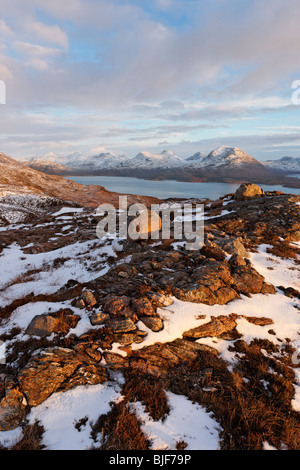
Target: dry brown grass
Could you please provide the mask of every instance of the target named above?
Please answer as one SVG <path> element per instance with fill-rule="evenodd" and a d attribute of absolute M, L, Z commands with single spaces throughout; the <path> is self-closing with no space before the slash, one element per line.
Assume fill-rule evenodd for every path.
<path fill-rule="evenodd" d="M 165 419 L 170 410 L 166 394 L 163 387 L 163 383 L 152 377 L 150 377 L 134 374 L 127 372 L 125 375 L 126 381 L 123 387 L 122 392 L 126 398 L 126 402 L 131 402 L 140 401 L 145 407 L 145 411 L 156 421 Z"/>
<path fill-rule="evenodd" d="M 28 303 L 35 302 L 60 302 L 73 299 L 81 295 L 82 291 L 83 285 L 76 283 L 77 285 L 70 287 L 67 283 L 65 287 L 54 293 L 50 294 L 44 294 L 34 295 L 33 293 L 29 294 L 24 297 L 15 300 L 10 304 L 0 309 L 0 325 L 2 320 L 4 320 L 10 317 L 10 316 L 14 310 Z"/>
<path fill-rule="evenodd" d="M 150 448 L 150 443 L 147 438 L 140 429 L 141 424 L 134 413 L 126 403 L 123 401 L 119 403 L 113 403 L 111 406 L 111 411 L 105 415 L 101 415 L 93 426 L 91 435 L 96 444 L 100 440 L 100 445 L 95 444 L 94 449 L 103 450 L 146 450 Z"/>
<path fill-rule="evenodd" d="M 220 445 L 222 450 L 261 450 L 264 441 L 279 449 L 283 447 L 292 450 L 300 450 L 300 424 L 299 415 L 290 407 L 294 392 L 293 382 L 294 378 L 294 372 L 292 368 L 288 348 L 283 352 L 288 353 L 278 358 L 280 351 L 270 342 L 257 340 L 248 345 L 243 341 L 238 340 L 236 351 L 240 353 L 240 359 L 233 373 L 229 373 L 227 367 L 219 357 L 213 358 L 206 354 L 184 370 L 182 366 L 173 369 L 170 376 L 169 385 L 170 390 L 184 395 L 211 411 L 223 430 L 220 435 Z M 204 367 L 213 367 L 212 377 L 208 377 L 203 387 L 199 378 Z M 271 355 L 276 352 L 276 358 Z"/>
<path fill-rule="evenodd" d="M 155 420 L 162 420 L 169 414 L 169 404 L 163 387 L 163 383 L 152 377 L 137 375 L 129 372 L 125 372 L 125 382 L 122 388 L 123 401 L 111 404 L 111 411 L 105 415 L 100 416 L 96 423 L 92 427 L 92 431 L 91 435 L 95 442 L 100 442 L 99 450 L 146 450 L 150 448 L 150 442 L 141 429 L 141 423 L 137 417 L 131 404 L 140 401 L 145 407 L 146 412 Z M 186 445 L 184 442 L 178 442 L 179 449 L 183 449 Z"/>
<path fill-rule="evenodd" d="M 44 434 L 44 428 L 37 421 L 31 425 L 27 424 L 23 429 L 23 437 L 8 450 L 41 450 L 46 447 L 42 444 L 43 432 Z"/>
<path fill-rule="evenodd" d="M 267 252 L 281 258 L 286 259 L 292 259 L 297 260 L 297 259 L 300 254 L 300 249 L 296 247 L 290 245 L 288 242 L 284 241 L 280 241 L 280 242 L 274 244 L 272 248 L 267 248 Z"/>

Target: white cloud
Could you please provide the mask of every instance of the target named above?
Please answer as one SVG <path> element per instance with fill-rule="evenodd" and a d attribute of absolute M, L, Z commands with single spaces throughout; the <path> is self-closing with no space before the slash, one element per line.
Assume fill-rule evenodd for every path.
<path fill-rule="evenodd" d="M 56 55 L 61 53 L 61 49 L 48 47 L 21 41 L 15 41 L 12 43 L 12 47 L 19 52 L 25 55 L 25 56 L 42 57 L 47 57 Z"/>
<path fill-rule="evenodd" d="M 39 40 L 44 40 L 48 43 L 56 44 L 56 45 L 60 46 L 66 50 L 68 49 L 68 45 L 69 43 L 67 34 L 57 25 L 49 25 L 39 22 L 33 21 L 25 24 L 25 29 L 36 36 Z"/>
<path fill-rule="evenodd" d="M 2 19 L 0 19 L 0 34 L 2 35 L 9 36 L 13 36 L 14 34 L 11 29 L 6 22 Z"/>
<path fill-rule="evenodd" d="M 5 80 L 11 79 L 12 78 L 12 74 L 8 67 L 0 63 L 0 79 Z M 0 58 L 1 60 L 1 55 Z"/>
<path fill-rule="evenodd" d="M 39 71 L 44 71 L 48 69 L 49 69 L 49 65 L 46 60 L 44 60 L 36 58 L 32 58 L 29 62 L 29 65 L 33 68 Z"/>
<path fill-rule="evenodd" d="M 76 113 L 71 124 L 63 122 L 64 132 L 58 132 L 54 118 L 47 127 L 46 122 L 27 125 L 27 134 L 35 147 L 39 138 L 43 147 L 57 138 L 62 147 L 76 136 L 78 145 L 89 142 L 91 148 L 116 146 L 129 145 L 135 131 L 137 138 L 155 144 L 170 133 L 170 138 L 191 142 L 191 131 L 196 140 L 212 138 L 212 129 L 228 126 L 228 137 L 249 118 L 253 126 L 254 120 L 272 111 L 288 112 L 291 78 L 300 79 L 299 51 L 300 31 L 298 20 L 300 13 L 300 0 L 290 0 L 287 8 L 285 0 L 246 0 L 240 3 L 235 0 L 203 2 L 172 0 L 157 0 L 145 9 L 146 1 L 120 0 L 73 0 L 69 3 L 58 0 L 9 0 L 0 0 L 1 15 L 0 28 L 3 43 L 0 47 L 0 79 L 6 80 L 10 106 L 20 106 L 22 111 L 35 107 L 38 112 L 48 109 L 57 110 L 72 109 Z M 18 128 L 18 121 L 11 118 L 12 133 L 6 142 L 25 138 L 12 128 Z M 181 29 L 181 24 L 187 16 L 192 21 Z"/>

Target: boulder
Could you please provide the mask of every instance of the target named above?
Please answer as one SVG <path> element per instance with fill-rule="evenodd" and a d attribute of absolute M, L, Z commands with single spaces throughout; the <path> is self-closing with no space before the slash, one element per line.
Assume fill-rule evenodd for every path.
<path fill-rule="evenodd" d="M 118 318 L 111 318 L 106 322 L 106 326 L 114 333 L 125 333 L 135 331 L 137 328 L 133 321 L 129 318 L 122 319 Z"/>
<path fill-rule="evenodd" d="M 150 301 L 147 297 L 142 297 L 144 298 L 134 299 L 132 302 L 132 306 L 135 311 L 139 317 L 144 316 L 156 316 L 156 313 Z"/>
<path fill-rule="evenodd" d="M 84 309 L 86 305 L 85 304 L 84 300 L 82 299 L 77 299 L 74 303 L 74 305 L 75 307 L 80 309 Z"/>
<path fill-rule="evenodd" d="M 218 240 L 217 244 L 227 253 L 231 255 L 238 255 L 243 258 L 247 258 L 249 255 L 247 251 L 244 246 L 240 237 L 236 238 L 232 237 L 227 237 L 229 238 L 225 238 Z"/>
<path fill-rule="evenodd" d="M 237 291 L 242 294 L 255 294 L 260 293 L 264 285 L 264 277 L 257 272 L 254 268 L 247 266 L 239 266 L 234 269 L 232 274 L 233 282 L 233 288 Z"/>
<path fill-rule="evenodd" d="M 184 339 L 177 339 L 170 343 L 158 343 L 148 346 L 136 351 L 132 351 L 130 358 L 130 366 L 132 371 L 136 371 L 138 373 L 164 378 L 168 378 L 169 374 L 173 367 L 181 363 L 189 363 L 192 361 L 198 360 L 204 352 L 213 356 L 218 356 L 218 351 L 214 348 Z"/>
<path fill-rule="evenodd" d="M 274 324 L 274 322 L 272 319 L 265 317 L 248 317 L 245 315 L 240 316 L 249 322 L 249 323 L 256 325 L 262 326 Z"/>
<path fill-rule="evenodd" d="M 32 357 L 29 362 L 19 373 L 18 378 L 21 390 L 26 395 L 29 406 L 36 406 L 41 403 L 53 393 L 59 390 L 67 390 L 77 385 L 92 384 L 102 383 L 107 380 L 106 372 L 102 366 L 93 364 L 95 362 L 88 354 L 83 354 L 71 349 L 59 347 L 54 347 L 43 350 Z"/>
<path fill-rule="evenodd" d="M 87 307 L 91 309 L 92 308 L 97 304 L 97 302 L 94 295 L 91 291 L 86 291 L 82 294 L 81 298 L 84 302 Z"/>
<path fill-rule="evenodd" d="M 124 296 L 116 296 L 112 295 L 105 299 L 103 310 L 106 313 L 113 315 L 119 316 L 122 311 L 129 308 L 131 300 L 130 297 Z"/>
<path fill-rule="evenodd" d="M 28 326 L 26 330 L 26 334 L 33 336 L 45 337 L 49 336 L 53 333 L 62 333 L 66 334 L 71 328 L 75 328 L 77 324 L 80 319 L 80 316 L 73 314 L 72 310 L 68 309 L 63 309 L 57 312 L 49 314 L 36 315 L 32 320 Z"/>
<path fill-rule="evenodd" d="M 196 339 L 208 337 L 218 337 L 225 333 L 233 330 L 237 325 L 236 318 L 237 320 L 237 314 L 232 314 L 228 316 L 222 315 L 218 317 L 211 317 L 211 320 L 209 322 L 192 329 L 183 333 L 183 338 L 188 339 Z"/>
<path fill-rule="evenodd" d="M 110 352 L 108 351 L 103 353 L 104 357 L 107 367 L 108 367 L 113 370 L 123 370 L 127 368 L 128 368 L 129 363 L 128 358 L 116 353 Z"/>
<path fill-rule="evenodd" d="M 250 183 L 243 183 L 245 184 L 241 184 L 239 188 L 237 189 L 235 193 L 234 198 L 236 201 L 242 201 L 263 197 L 264 195 L 264 191 L 257 185 Z"/>
<path fill-rule="evenodd" d="M 229 264 L 234 268 L 240 266 L 246 266 L 247 264 L 246 260 L 241 256 L 238 254 L 234 254 L 230 257 L 229 262 Z"/>
<path fill-rule="evenodd" d="M 158 332 L 162 330 L 164 326 L 162 321 L 161 318 L 157 317 L 141 317 L 140 319 L 145 325 L 148 328 L 152 331 L 154 332 Z"/>
<path fill-rule="evenodd" d="M 25 412 L 27 404 L 27 400 L 22 392 L 16 379 L 10 376 L 3 375 L 1 378 L 1 387 L 4 391 L 4 395 L 0 402 L 0 431 L 7 431 L 12 430 L 19 426 L 23 420 L 25 416 Z"/>
<path fill-rule="evenodd" d="M 52 315 L 36 315 L 32 320 L 28 326 L 26 330 L 26 334 L 33 336 L 46 337 L 51 335 L 57 328 L 59 323 L 59 319 L 51 316 Z"/>
<path fill-rule="evenodd" d="M 109 318 L 110 318 L 109 314 L 102 312 L 93 312 L 90 317 L 90 321 L 92 326 L 104 325 Z"/>

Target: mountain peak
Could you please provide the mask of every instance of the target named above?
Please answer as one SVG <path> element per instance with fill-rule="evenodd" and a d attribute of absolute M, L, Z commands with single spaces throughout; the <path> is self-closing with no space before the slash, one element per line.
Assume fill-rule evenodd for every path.
<path fill-rule="evenodd" d="M 227 166 L 240 166 L 245 164 L 252 165 L 256 164 L 261 165 L 260 162 L 239 148 L 237 147 L 227 147 L 223 146 L 217 148 L 207 155 L 208 156 L 202 160 L 203 166 L 207 165 L 220 166 L 226 165 Z"/>
<path fill-rule="evenodd" d="M 166 149 L 162 151 L 161 154 L 162 155 L 170 155 L 175 156 L 173 155 L 177 156 L 173 151 L 169 149 Z"/>
<path fill-rule="evenodd" d="M 207 155 L 208 154 L 198 151 L 200 152 L 197 152 L 193 155 L 187 158 L 186 161 L 190 162 L 191 161 L 198 161 L 198 162 L 204 159 Z"/>

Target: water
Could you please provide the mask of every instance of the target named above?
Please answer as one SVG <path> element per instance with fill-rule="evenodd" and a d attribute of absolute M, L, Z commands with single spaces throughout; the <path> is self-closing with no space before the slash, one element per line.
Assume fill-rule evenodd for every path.
<path fill-rule="evenodd" d="M 201 199 L 206 198 L 215 200 L 226 194 L 233 193 L 239 186 L 239 184 L 222 183 L 210 182 L 206 183 L 186 182 L 180 182 L 172 180 L 157 181 L 140 179 L 132 177 L 98 176 L 84 176 L 80 177 L 68 177 L 71 181 L 86 185 L 99 185 L 104 187 L 110 191 L 127 194 L 132 194 L 157 197 L 161 199 L 172 198 L 197 198 Z M 272 186 L 266 185 L 260 185 L 265 191 L 274 191 L 276 190 L 288 193 L 300 195 L 300 188 L 287 188 L 277 185 Z"/>

